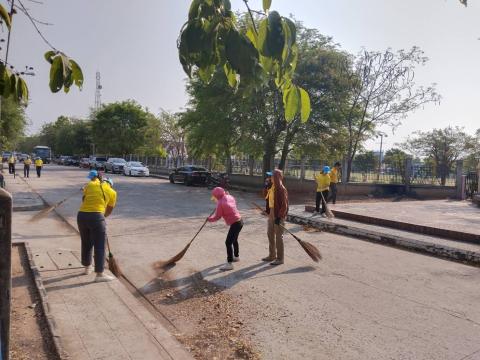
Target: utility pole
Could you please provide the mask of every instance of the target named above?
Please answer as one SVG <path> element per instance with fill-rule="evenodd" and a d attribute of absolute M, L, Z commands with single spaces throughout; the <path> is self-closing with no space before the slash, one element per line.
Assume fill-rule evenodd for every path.
<path fill-rule="evenodd" d="M 381 141 L 380 142 L 379 161 L 379 165 L 378 169 L 377 180 L 379 180 L 382 167 L 383 159 L 383 137 L 388 137 L 388 135 L 382 132 L 377 133 L 377 137 L 380 137 Z"/>
<path fill-rule="evenodd" d="M 95 103 L 94 107 L 95 111 L 98 111 L 100 109 L 101 105 L 101 91 L 102 87 L 101 82 L 101 76 L 99 71 L 97 71 L 96 74 L 96 84 L 95 99 Z"/>

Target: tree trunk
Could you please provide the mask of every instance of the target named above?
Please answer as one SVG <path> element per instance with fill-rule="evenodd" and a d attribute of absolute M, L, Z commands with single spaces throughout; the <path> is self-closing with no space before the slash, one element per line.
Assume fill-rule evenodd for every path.
<path fill-rule="evenodd" d="M 263 174 L 264 174 L 269 171 L 273 171 L 273 165 L 272 159 L 275 152 L 275 145 L 273 140 L 270 139 L 265 141 L 264 147 L 263 164 Z"/>

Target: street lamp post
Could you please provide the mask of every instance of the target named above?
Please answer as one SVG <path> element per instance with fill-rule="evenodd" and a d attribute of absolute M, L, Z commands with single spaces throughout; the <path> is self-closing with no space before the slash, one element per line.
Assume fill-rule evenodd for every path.
<path fill-rule="evenodd" d="M 377 176 L 377 180 L 379 180 L 382 167 L 383 159 L 383 137 L 388 137 L 388 135 L 382 132 L 379 132 L 376 137 L 380 137 L 381 141 L 380 142 L 379 161 L 378 172 Z"/>

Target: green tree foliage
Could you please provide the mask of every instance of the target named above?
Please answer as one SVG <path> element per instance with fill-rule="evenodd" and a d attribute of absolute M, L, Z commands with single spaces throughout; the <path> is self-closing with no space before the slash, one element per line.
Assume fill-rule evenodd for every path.
<path fill-rule="evenodd" d="M 63 155 L 86 155 L 90 153 L 91 145 L 91 130 L 90 121 L 72 118 L 64 116 L 60 116 L 55 122 L 46 124 L 42 128 L 39 135 L 27 140 L 24 147 L 29 147 L 31 140 L 37 140 L 37 143 L 32 146 L 45 145 L 51 147 L 54 154 Z"/>
<path fill-rule="evenodd" d="M 371 171 L 377 168 L 378 166 L 378 158 L 374 153 L 373 151 L 365 151 L 367 152 L 360 153 L 355 156 L 353 163 L 353 168 L 357 171 L 365 172 L 367 171 Z"/>
<path fill-rule="evenodd" d="M 172 158 L 174 162 L 178 165 L 183 162 L 187 155 L 186 146 L 186 130 L 180 126 L 180 122 L 181 114 L 173 114 L 163 110 L 159 115 L 161 137 L 164 148 L 168 156 Z"/>
<path fill-rule="evenodd" d="M 162 136 L 162 124 L 160 118 L 153 115 L 149 113 L 147 119 L 147 125 L 145 129 L 145 143 L 136 151 L 140 155 L 153 156 L 166 157 L 167 155 L 166 151 L 164 147 L 164 140 Z"/>
<path fill-rule="evenodd" d="M 36 22 L 31 16 L 28 9 L 24 6 L 22 2 L 17 2 L 16 6 L 19 10 L 17 13 L 11 1 L 12 6 L 10 12 L 0 3 L 0 18 L 2 23 L 6 26 L 8 32 L 7 45 L 6 43 L 7 55 L 5 61 L 0 61 L 0 96 L 9 97 L 26 105 L 28 105 L 29 93 L 27 84 L 23 78 L 24 72 L 12 70 L 13 69 L 8 62 L 8 53 L 10 45 L 10 31 L 12 30 L 13 16 L 18 13 L 26 16 L 28 21 L 30 21 L 42 38 L 52 49 L 44 54 L 45 59 L 51 64 L 49 85 L 52 92 L 57 92 L 63 88 L 67 93 L 72 85 L 77 85 L 81 90 L 83 83 L 83 74 L 81 68 L 77 63 L 62 52 L 56 49 L 47 41 L 38 28 Z"/>
<path fill-rule="evenodd" d="M 388 150 L 387 150 L 384 156 L 383 163 L 384 161 L 385 166 L 400 170 L 403 174 L 403 170 L 405 167 L 405 162 L 408 156 L 406 152 L 401 149 L 397 148 L 393 148 Z"/>
<path fill-rule="evenodd" d="M 298 115 L 304 122 L 308 119 L 310 112 L 310 101 L 307 92 L 296 85 L 293 80 L 298 56 L 298 50 L 296 42 L 296 26 L 290 19 L 280 16 L 278 12 L 270 10 L 271 1 L 263 1 L 265 14 L 258 24 L 258 28 L 247 1 L 244 1 L 251 17 L 251 23 L 245 27 L 238 23 L 234 14 L 231 10 L 230 0 L 192 0 L 187 21 L 182 28 L 178 44 L 180 61 L 186 74 L 191 77 L 193 70 L 198 69 L 198 75 L 206 83 L 211 81 L 216 69 L 220 69 L 224 71 L 229 84 L 233 88 L 239 87 L 247 94 L 264 95 L 262 89 L 273 84 L 283 93 L 282 110 L 287 121 L 291 121 Z"/>
<path fill-rule="evenodd" d="M 146 129 L 148 125 L 148 120 L 151 115 L 132 99 L 128 101 L 118 102 L 103 105 L 101 109 L 92 114 L 92 137 L 98 151 L 97 152 L 109 154 L 124 155 L 133 153 L 146 143 Z"/>
<path fill-rule="evenodd" d="M 9 149 L 14 151 L 17 146 L 19 141 L 23 137 L 25 128 L 27 124 L 27 122 L 24 110 L 24 106 L 16 102 L 11 98 L 1 98 L 0 132 L 0 145 L 1 149 L 5 150 Z"/>
<path fill-rule="evenodd" d="M 414 133 L 406 142 L 402 144 L 402 148 L 415 155 L 423 157 L 433 162 L 437 174 L 441 180 L 441 184 L 445 185 L 447 176 L 454 166 L 456 160 L 460 159 L 468 154 L 468 144 L 472 142 L 472 138 L 461 127 L 449 127 L 442 129 L 434 129 L 430 131 L 419 131 Z"/>

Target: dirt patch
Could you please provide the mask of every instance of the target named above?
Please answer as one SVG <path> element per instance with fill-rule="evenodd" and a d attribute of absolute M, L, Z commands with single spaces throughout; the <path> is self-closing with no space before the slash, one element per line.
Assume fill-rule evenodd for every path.
<path fill-rule="evenodd" d="M 252 343 L 244 322 L 239 314 L 240 304 L 233 298 L 224 292 L 222 288 L 204 280 L 200 273 L 193 273 L 188 278 L 184 278 L 181 283 L 169 277 L 168 270 L 158 278 L 150 287 L 151 291 L 146 296 L 174 325 L 178 331 L 174 334 L 177 338 L 192 354 L 197 359 L 205 360 L 222 359 L 261 359 L 260 354 Z"/>
<path fill-rule="evenodd" d="M 45 317 L 43 313 L 39 295 L 35 286 L 31 272 L 28 263 L 26 252 L 23 246 L 12 246 L 12 297 L 10 345 L 10 358 L 16 360 L 51 360 L 59 359 L 51 337 Z"/>

